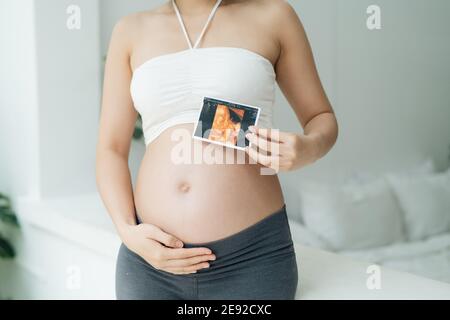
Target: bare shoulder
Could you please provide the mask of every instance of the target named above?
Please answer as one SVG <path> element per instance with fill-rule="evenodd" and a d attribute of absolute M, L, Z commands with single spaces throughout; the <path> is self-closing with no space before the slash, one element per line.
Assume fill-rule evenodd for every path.
<path fill-rule="evenodd" d="M 133 44 L 133 39 L 136 39 L 143 30 L 153 29 L 161 26 L 165 16 L 170 15 L 170 11 L 168 8 L 167 4 L 164 4 L 148 10 L 133 13 L 122 17 L 115 23 L 112 36 L 121 39 L 125 40 L 127 39 L 129 43 Z"/>
<path fill-rule="evenodd" d="M 260 13 L 262 13 L 263 17 L 270 20 L 270 22 L 277 22 L 286 21 L 286 19 L 296 19 L 298 18 L 297 14 L 291 4 L 286 0 L 253 0 L 249 2 L 253 7 L 253 8 L 258 9 Z"/>
<path fill-rule="evenodd" d="M 300 19 L 292 5 L 286 0 L 252 0 L 246 3 L 251 6 L 252 12 L 258 13 L 254 15 L 261 24 L 272 36 L 275 39 L 280 43 L 285 38 L 291 36 L 292 29 L 296 29 L 300 23 Z"/>
<path fill-rule="evenodd" d="M 269 19 L 273 34 L 275 35 L 279 42 L 281 47 L 288 46 L 293 42 L 293 39 L 306 39 L 306 34 L 299 16 L 293 6 L 286 0 L 260 0 L 261 4 L 260 5 L 266 8 L 264 11 L 267 19 Z"/>

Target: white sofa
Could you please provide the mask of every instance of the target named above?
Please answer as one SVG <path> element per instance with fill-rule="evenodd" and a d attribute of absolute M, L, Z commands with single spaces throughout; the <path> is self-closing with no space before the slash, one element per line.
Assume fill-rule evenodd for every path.
<path fill-rule="evenodd" d="M 299 188 L 300 212 L 290 212 L 290 222 L 293 238 L 298 243 L 333 252 L 358 260 L 373 263 L 440 281 L 450 283 L 450 170 L 443 172 L 436 172 L 432 161 L 428 160 L 414 168 L 400 172 L 376 176 L 365 174 L 341 183 L 331 183 L 307 181 Z"/>

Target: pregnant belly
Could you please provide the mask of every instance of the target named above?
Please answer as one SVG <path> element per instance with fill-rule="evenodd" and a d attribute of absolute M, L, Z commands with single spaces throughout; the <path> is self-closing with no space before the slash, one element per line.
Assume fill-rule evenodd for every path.
<path fill-rule="evenodd" d="M 193 124 L 182 124 L 165 131 L 148 146 L 140 167 L 134 194 L 137 214 L 143 223 L 151 223 L 186 242 L 199 243 L 217 240 L 233 234 L 253 224 L 282 207 L 284 200 L 277 175 L 262 175 L 260 171 L 262 167 L 258 164 L 250 164 L 245 152 L 233 150 L 231 153 L 225 154 L 226 148 L 191 139 Z M 173 140 L 173 136 L 180 136 L 180 132 L 189 138 L 182 142 Z"/>

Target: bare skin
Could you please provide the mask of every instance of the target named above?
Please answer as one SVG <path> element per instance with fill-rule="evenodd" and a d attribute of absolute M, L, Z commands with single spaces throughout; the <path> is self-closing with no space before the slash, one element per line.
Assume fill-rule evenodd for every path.
<path fill-rule="evenodd" d="M 194 124 L 182 124 L 167 129 L 148 146 L 140 167 L 135 190 L 133 190 L 127 161 L 137 113 L 133 106 L 129 88 L 133 70 L 153 57 L 188 49 L 187 45 L 170 2 L 150 11 L 138 13 L 124 18 L 118 22 L 113 31 L 106 66 L 99 136 L 97 148 L 97 181 L 99 192 L 123 242 L 131 249 L 155 267 L 176 274 L 192 273 L 201 268 L 208 267 L 208 261 L 215 259 L 214 253 L 204 247 L 192 249 L 182 248 L 183 242 L 200 243 L 217 240 L 233 234 L 259 221 L 282 207 L 284 200 L 277 175 L 260 175 L 260 168 L 270 167 L 278 171 L 296 170 L 313 163 L 325 155 L 336 142 L 338 129 L 336 118 L 320 82 L 307 38 L 297 14 L 286 1 L 278 0 L 223 0 L 199 46 L 204 47 L 225 46 L 246 48 L 266 57 L 273 64 L 279 86 L 294 110 L 304 133 L 282 132 L 277 135 L 263 128 L 255 128 L 248 138 L 257 147 L 239 152 L 247 159 L 246 164 L 174 164 L 170 157 L 175 143 L 170 137 L 174 130 L 184 129 L 191 133 Z M 192 42 L 196 40 L 216 0 L 176 0 Z M 193 151 L 195 144 L 208 145 L 204 142 L 191 140 Z M 136 225 L 135 213 L 139 215 L 143 223 Z M 249 158 L 259 163 L 249 164 Z"/>

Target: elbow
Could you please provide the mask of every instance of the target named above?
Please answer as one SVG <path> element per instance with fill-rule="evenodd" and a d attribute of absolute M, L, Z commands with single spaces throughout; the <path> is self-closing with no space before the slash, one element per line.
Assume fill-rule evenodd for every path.
<path fill-rule="evenodd" d="M 336 143 L 338 139 L 339 135 L 339 126 L 337 118 L 335 113 L 333 112 L 334 126 L 334 131 L 332 145 L 334 146 Z"/>
<path fill-rule="evenodd" d="M 95 163 L 95 176 L 96 180 L 97 188 L 99 188 L 102 178 L 103 174 L 103 170 L 107 165 L 108 157 L 106 156 L 107 152 L 107 149 L 97 146 L 96 150 Z"/>
<path fill-rule="evenodd" d="M 120 161 L 126 163 L 127 166 L 128 164 L 129 148 L 119 147 L 112 143 L 107 143 L 100 141 L 97 144 L 95 154 L 95 170 L 97 183 L 101 178 L 105 170 L 110 167 L 111 162 L 116 161 Z"/>
<path fill-rule="evenodd" d="M 322 139 L 320 144 L 321 146 L 317 160 L 323 157 L 336 145 L 339 134 L 339 127 L 338 122 L 334 113 L 335 112 L 328 112 L 326 119 L 327 119 L 324 123 L 324 129 L 321 133 Z"/>
<path fill-rule="evenodd" d="M 328 126 L 327 124 L 328 129 L 326 130 L 327 134 L 327 139 L 326 137 L 327 142 L 326 153 L 332 149 L 335 145 L 337 142 L 339 135 L 339 127 L 337 119 L 334 112 L 330 112 L 330 116 L 328 118 Z"/>

